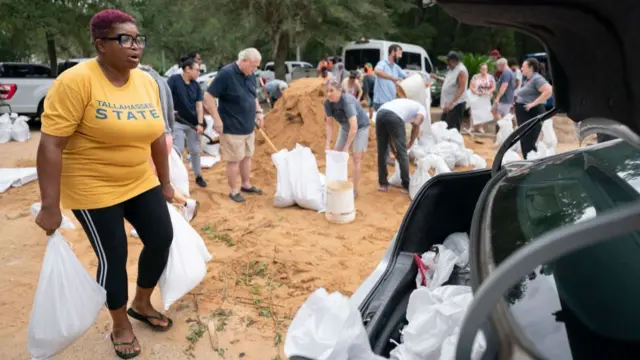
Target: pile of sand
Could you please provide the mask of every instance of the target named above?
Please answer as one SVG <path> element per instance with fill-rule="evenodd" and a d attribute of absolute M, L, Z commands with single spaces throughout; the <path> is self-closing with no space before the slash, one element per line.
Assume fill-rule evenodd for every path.
<path fill-rule="evenodd" d="M 285 148 L 290 149 L 295 147 L 296 143 L 309 147 L 316 155 L 324 153 L 325 139 L 325 116 L 323 104 L 326 95 L 322 80 L 318 78 L 303 78 L 292 82 L 289 87 L 275 105 L 274 109 L 266 115 L 265 124 L 265 131 L 278 150 Z M 272 152 L 264 140 L 258 139 L 259 153 Z"/>

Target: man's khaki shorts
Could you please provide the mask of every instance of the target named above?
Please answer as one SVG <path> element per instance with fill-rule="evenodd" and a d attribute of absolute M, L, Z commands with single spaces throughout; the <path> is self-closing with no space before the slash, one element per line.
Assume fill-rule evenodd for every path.
<path fill-rule="evenodd" d="M 247 157 L 251 157 L 254 152 L 254 144 L 255 138 L 254 133 L 247 135 L 243 135 L 221 134 L 220 139 L 221 155 L 223 160 L 230 162 L 238 162 Z"/>

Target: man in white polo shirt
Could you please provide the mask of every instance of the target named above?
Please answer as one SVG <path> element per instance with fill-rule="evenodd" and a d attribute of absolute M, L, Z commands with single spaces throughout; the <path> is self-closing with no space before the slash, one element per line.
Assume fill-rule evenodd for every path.
<path fill-rule="evenodd" d="M 379 190 L 385 192 L 389 190 L 388 175 L 385 156 L 388 145 L 392 144 L 395 151 L 395 155 L 400 167 L 403 192 L 408 194 L 409 182 L 409 162 L 407 150 L 411 147 L 418 136 L 420 127 L 427 115 L 427 111 L 425 107 L 416 101 L 404 98 L 399 98 L 384 103 L 379 109 L 376 114 L 376 129 L 378 161 Z M 406 144 L 406 135 L 405 124 L 411 124 L 412 128 L 410 140 Z"/>

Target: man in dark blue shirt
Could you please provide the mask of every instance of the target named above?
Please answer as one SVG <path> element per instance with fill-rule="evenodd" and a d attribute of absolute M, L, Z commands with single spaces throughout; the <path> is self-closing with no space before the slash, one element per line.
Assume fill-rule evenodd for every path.
<path fill-rule="evenodd" d="M 214 128 L 220 135 L 221 154 L 227 165 L 227 172 L 228 182 L 231 188 L 229 198 L 236 202 L 241 203 L 245 201 L 241 193 L 256 194 L 263 194 L 260 189 L 251 185 L 250 179 L 251 163 L 251 157 L 254 151 L 254 131 L 256 124 L 261 127 L 263 122 L 263 112 L 256 96 L 256 77 L 254 73 L 260 65 L 261 55 L 257 49 L 249 48 L 240 52 L 237 61 L 224 67 L 219 71 L 205 94 L 205 106 L 214 119 Z M 241 178 L 241 183 L 237 182 L 238 172 Z"/>
<path fill-rule="evenodd" d="M 177 113 L 174 129 L 174 146 L 177 150 L 179 154 L 183 154 L 186 141 L 191 160 L 192 168 L 196 177 L 195 183 L 204 188 L 207 184 L 202 177 L 200 159 L 201 153 L 200 136 L 203 132 L 204 128 L 204 119 L 203 96 L 201 88 L 196 80 L 199 76 L 199 65 L 193 57 L 182 57 L 181 62 L 182 74 L 175 74 L 169 78 L 168 83 L 171 90 L 174 103 L 174 107 Z M 186 122 L 194 126 L 196 130 L 189 126 L 179 122 L 181 121 Z"/>

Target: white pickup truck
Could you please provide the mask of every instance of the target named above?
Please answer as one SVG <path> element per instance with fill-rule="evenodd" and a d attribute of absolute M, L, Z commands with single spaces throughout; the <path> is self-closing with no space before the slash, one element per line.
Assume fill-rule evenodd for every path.
<path fill-rule="evenodd" d="M 292 80 L 292 73 L 297 69 L 311 69 L 315 71 L 315 67 L 311 64 L 307 62 L 299 61 L 285 61 L 285 81 L 289 84 Z M 275 66 L 273 61 L 265 63 L 264 69 L 260 73 L 260 77 L 264 78 L 266 82 L 275 79 Z"/>
<path fill-rule="evenodd" d="M 56 78 L 51 73 L 50 68 L 44 65 L 21 63 L 11 63 L 5 62 L 0 64 L 0 113 L 11 112 L 22 114 L 38 119 L 43 111 L 44 98 L 48 90 Z"/>

